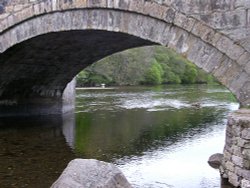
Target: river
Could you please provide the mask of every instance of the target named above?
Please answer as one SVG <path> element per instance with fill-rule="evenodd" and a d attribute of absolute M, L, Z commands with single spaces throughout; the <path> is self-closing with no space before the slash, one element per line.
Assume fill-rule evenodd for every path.
<path fill-rule="evenodd" d="M 153 188 L 205 188 L 218 187 L 225 188 L 229 186 L 221 182 L 219 172 L 208 165 L 207 161 L 210 155 L 216 153 L 222 153 L 224 144 L 226 121 L 227 115 L 232 111 L 238 109 L 238 104 L 230 92 L 222 86 L 196 85 L 186 86 L 173 85 L 169 86 L 145 87 L 128 87 L 100 90 L 77 90 L 76 105 L 75 113 L 62 116 L 32 117 L 26 118 L 0 118 L 0 141 L 1 145 L 0 156 L 0 187 L 33 187 L 40 188 L 49 187 L 57 178 L 70 160 L 78 157 L 85 158 L 93 158 L 113 163 L 119 167 L 134 187 Z"/>

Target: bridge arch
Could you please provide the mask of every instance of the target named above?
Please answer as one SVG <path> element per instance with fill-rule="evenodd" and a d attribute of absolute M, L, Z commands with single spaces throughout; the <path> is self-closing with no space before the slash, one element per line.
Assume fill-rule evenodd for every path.
<path fill-rule="evenodd" d="M 113 53 L 134 47 L 157 44 L 172 48 L 206 71 L 212 74 L 224 85 L 232 91 L 243 106 L 250 106 L 250 79 L 248 63 L 250 55 L 245 49 L 226 36 L 211 28 L 204 23 L 192 17 L 187 16 L 171 7 L 163 6 L 159 4 L 140 0 L 100 1 L 73 1 L 41 1 L 3 20 L 0 26 L 0 68 L 0 99 L 1 105 L 26 105 L 27 101 L 33 106 L 37 103 L 53 103 L 57 98 L 57 104 L 61 104 L 61 99 L 64 89 L 69 81 L 81 70 L 88 65 Z M 60 107 L 52 109 L 57 113 Z"/>

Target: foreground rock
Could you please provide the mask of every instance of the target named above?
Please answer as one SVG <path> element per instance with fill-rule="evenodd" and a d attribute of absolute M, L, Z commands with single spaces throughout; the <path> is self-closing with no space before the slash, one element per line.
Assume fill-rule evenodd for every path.
<path fill-rule="evenodd" d="M 117 167 L 112 164 L 92 159 L 76 159 L 71 161 L 61 175 L 57 180 L 51 187 L 52 188 L 107 188 L 131 188 L 131 186 L 121 171 Z"/>
<path fill-rule="evenodd" d="M 223 156 L 223 154 L 217 153 L 215 154 L 213 154 L 213 155 L 209 157 L 208 162 L 209 165 L 214 168 L 218 169 L 220 166 L 222 162 Z"/>

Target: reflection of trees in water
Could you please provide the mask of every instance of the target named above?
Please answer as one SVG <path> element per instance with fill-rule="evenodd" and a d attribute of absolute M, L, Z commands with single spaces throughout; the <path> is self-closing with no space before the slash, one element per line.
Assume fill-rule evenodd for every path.
<path fill-rule="evenodd" d="M 91 113 L 77 114 L 76 121 L 76 129 L 75 148 L 77 152 L 81 154 L 81 156 L 96 158 L 101 160 L 112 161 L 123 156 L 142 155 L 143 152 L 151 150 L 177 142 L 183 142 L 187 137 L 191 137 L 195 135 L 202 134 L 209 127 L 223 121 L 223 110 L 216 110 L 206 107 L 208 108 L 196 109 L 183 109 L 172 111 L 148 112 L 144 110 L 132 110 L 116 112 L 104 111 L 98 111 L 95 113 Z"/>
<path fill-rule="evenodd" d="M 33 187 L 40 188 L 49 187 L 58 177 L 66 166 L 69 161 L 75 157 L 67 145 L 62 131 L 62 117 L 55 117 L 45 118 L 44 117 L 38 118 L 6 118 L 0 120 L 0 141 L 1 145 L 0 156 L 0 188 L 9 187 Z"/>

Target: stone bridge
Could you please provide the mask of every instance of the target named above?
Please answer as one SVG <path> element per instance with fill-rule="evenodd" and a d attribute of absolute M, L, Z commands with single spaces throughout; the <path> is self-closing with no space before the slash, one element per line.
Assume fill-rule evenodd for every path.
<path fill-rule="evenodd" d="M 135 47 L 157 44 L 172 48 L 203 69 L 213 75 L 234 94 L 240 103 L 241 107 L 250 107 L 250 12 L 250 0 L 244 0 L 108 0 L 0 0 L 0 114 L 5 115 L 22 114 L 20 115 L 61 113 L 72 109 L 74 92 L 72 94 L 74 84 L 69 84 L 76 74 L 90 64 L 116 52 Z M 231 170 L 237 178 L 229 178 L 236 186 L 240 185 L 242 179 L 250 180 L 249 169 L 248 176 L 240 176 Z M 67 85 L 70 89 L 65 89 Z"/>

